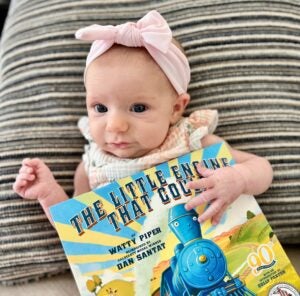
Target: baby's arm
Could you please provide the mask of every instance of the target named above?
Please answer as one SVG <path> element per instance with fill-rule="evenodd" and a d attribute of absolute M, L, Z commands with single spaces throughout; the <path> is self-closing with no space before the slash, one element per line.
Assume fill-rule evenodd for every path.
<path fill-rule="evenodd" d="M 27 158 L 23 160 L 23 161 L 15 182 L 13 186 L 14 191 L 24 198 L 27 199 L 37 199 L 41 205 L 49 220 L 52 224 L 52 220 L 49 211 L 49 207 L 60 202 L 68 199 L 67 195 L 61 186 L 58 184 L 48 166 L 41 160 L 37 158 L 31 159 Z"/>
<path fill-rule="evenodd" d="M 83 161 L 81 161 L 76 170 L 74 180 L 74 187 L 75 191 L 74 192 L 74 196 L 78 196 L 78 195 L 91 191 L 91 189 L 89 183 L 88 177 L 85 170 Z"/>
<path fill-rule="evenodd" d="M 266 159 L 255 155 L 237 150 L 229 147 L 231 153 L 236 162 L 235 166 L 221 168 L 216 170 L 212 170 L 200 167 L 198 167 L 198 171 L 204 178 L 188 183 L 187 187 L 191 189 L 207 189 L 196 197 L 191 199 L 185 206 L 189 210 L 202 204 L 207 202 L 211 203 L 209 207 L 199 218 L 200 223 L 212 217 L 212 224 L 217 224 L 226 209 L 239 195 L 244 194 L 258 195 L 267 190 L 272 181 L 273 174 L 271 165 Z M 208 135 L 203 139 L 202 143 L 204 147 L 223 141 L 221 138 L 213 135 Z"/>

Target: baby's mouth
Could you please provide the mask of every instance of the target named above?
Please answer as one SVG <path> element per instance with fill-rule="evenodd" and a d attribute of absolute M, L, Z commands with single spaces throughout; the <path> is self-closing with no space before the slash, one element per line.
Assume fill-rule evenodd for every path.
<path fill-rule="evenodd" d="M 126 142 L 111 142 L 113 143 L 108 143 L 108 146 L 112 148 L 125 149 L 129 147 L 130 143 Z"/>

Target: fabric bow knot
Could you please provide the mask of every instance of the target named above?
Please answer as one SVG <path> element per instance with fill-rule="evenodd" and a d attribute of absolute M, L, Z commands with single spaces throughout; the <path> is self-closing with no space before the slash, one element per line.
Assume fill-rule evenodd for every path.
<path fill-rule="evenodd" d="M 151 11 L 142 18 L 137 23 L 129 22 L 115 26 L 107 25 L 109 26 L 103 26 L 95 24 L 78 30 L 76 33 L 76 38 L 78 39 L 90 41 L 100 40 L 104 40 L 130 47 L 140 47 L 150 45 L 164 53 L 167 51 L 172 39 L 172 33 L 165 19 L 156 11 Z"/>
<path fill-rule="evenodd" d="M 78 30 L 75 34 L 77 39 L 89 41 L 93 41 L 86 63 L 86 71 L 89 64 L 99 56 L 109 49 L 114 43 L 130 47 L 145 47 L 152 57 L 162 69 L 179 95 L 187 91 L 187 87 L 190 79 L 190 68 L 186 57 L 172 42 L 172 33 L 166 21 L 157 11 L 153 10 L 148 13 L 135 23 L 131 22 L 115 26 L 103 26 L 95 24 Z"/>

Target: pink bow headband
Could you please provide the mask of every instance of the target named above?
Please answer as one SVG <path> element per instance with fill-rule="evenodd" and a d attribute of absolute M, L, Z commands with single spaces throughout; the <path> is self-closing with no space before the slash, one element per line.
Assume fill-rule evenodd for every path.
<path fill-rule="evenodd" d="M 115 43 L 130 47 L 145 47 L 149 53 L 163 71 L 179 95 L 186 92 L 190 79 L 190 69 L 188 61 L 186 57 L 176 45 L 172 43 L 172 33 L 166 21 L 157 11 L 153 10 L 148 13 L 136 23 L 129 22 L 115 26 L 110 26 L 92 25 L 78 30 L 75 35 L 77 39 L 93 41 L 91 48 L 86 61 L 86 71 L 91 62 L 108 50 Z"/>

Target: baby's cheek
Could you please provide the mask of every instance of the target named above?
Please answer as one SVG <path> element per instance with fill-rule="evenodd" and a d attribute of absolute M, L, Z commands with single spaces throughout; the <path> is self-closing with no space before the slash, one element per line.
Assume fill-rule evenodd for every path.
<path fill-rule="evenodd" d="M 165 135 L 163 134 L 159 131 L 155 131 L 148 135 L 146 135 L 144 136 L 144 140 L 143 142 L 146 148 L 153 148 L 151 149 L 157 148 L 160 146 L 161 146 L 165 139 Z"/>
<path fill-rule="evenodd" d="M 103 128 L 99 125 L 94 124 L 90 124 L 90 134 L 92 138 L 96 143 L 100 143 L 104 141 L 103 140 L 105 136 Z"/>

